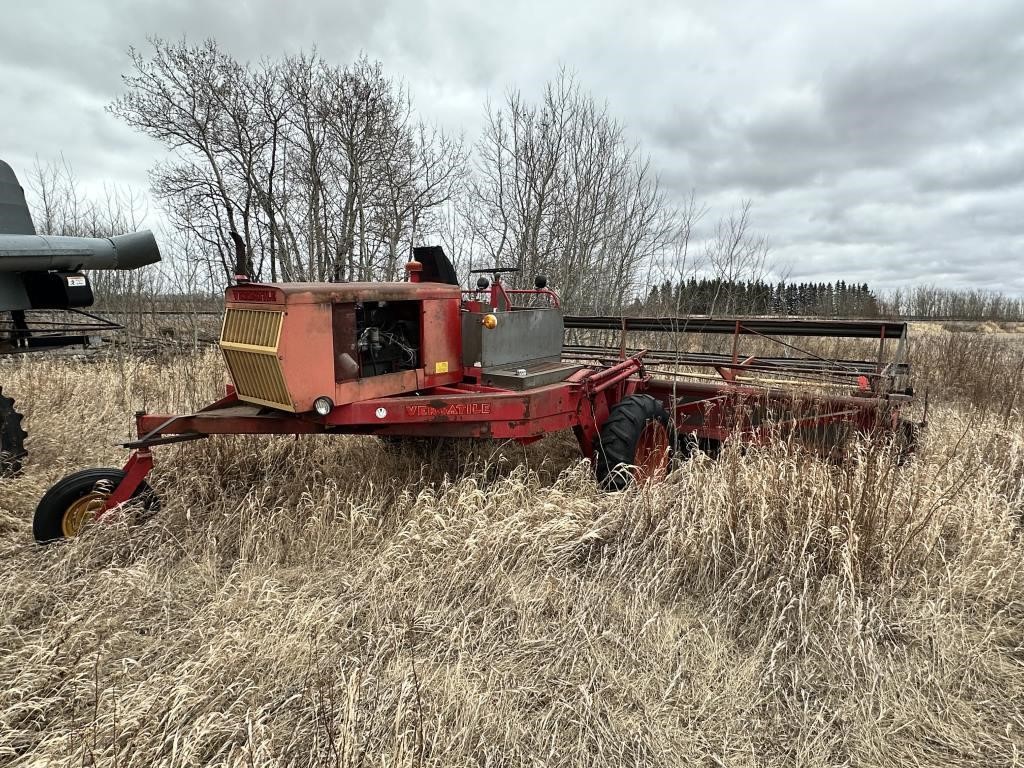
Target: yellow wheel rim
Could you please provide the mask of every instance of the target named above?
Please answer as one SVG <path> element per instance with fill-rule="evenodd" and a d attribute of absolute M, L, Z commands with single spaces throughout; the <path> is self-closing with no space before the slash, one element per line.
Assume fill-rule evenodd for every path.
<path fill-rule="evenodd" d="M 62 518 L 62 530 L 65 537 L 70 538 L 77 536 L 87 522 L 95 516 L 102 508 L 110 494 L 105 492 L 93 491 L 77 500 L 68 506 Z"/>

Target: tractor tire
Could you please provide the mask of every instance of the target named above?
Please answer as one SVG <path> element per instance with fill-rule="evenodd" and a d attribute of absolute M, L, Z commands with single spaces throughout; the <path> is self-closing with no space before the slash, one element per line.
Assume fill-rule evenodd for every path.
<path fill-rule="evenodd" d="M 0 387 L 0 477 L 15 475 L 21 470 L 22 460 L 26 455 L 24 444 L 27 435 L 22 426 L 22 415 L 14 409 L 14 400 L 3 395 Z"/>
<path fill-rule="evenodd" d="M 622 490 L 637 482 L 664 476 L 667 472 L 677 447 L 677 437 L 674 423 L 662 403 L 650 395 L 634 393 L 613 406 L 607 419 L 600 430 L 595 468 L 597 480 L 603 489 L 613 491 Z"/>
<path fill-rule="evenodd" d="M 33 533 L 37 542 L 44 543 L 76 536 L 99 506 L 105 501 L 125 476 L 124 470 L 115 468 L 100 468 L 83 470 L 67 475 L 50 488 L 39 502 L 33 520 Z M 154 512 L 159 508 L 158 499 L 150 486 L 143 481 L 131 498 L 140 502 L 143 514 Z"/>

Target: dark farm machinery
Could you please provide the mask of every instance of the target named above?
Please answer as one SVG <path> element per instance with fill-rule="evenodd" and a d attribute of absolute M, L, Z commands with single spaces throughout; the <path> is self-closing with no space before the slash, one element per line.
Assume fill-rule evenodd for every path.
<path fill-rule="evenodd" d="M 88 275 L 81 270 L 129 270 L 160 261 L 160 253 L 152 233 L 146 231 L 105 238 L 70 237 L 37 235 L 22 189 L 14 172 L 8 164 L 0 160 L 0 355 L 6 355 L 88 345 L 102 332 L 120 329 L 119 325 L 82 309 L 93 305 L 93 293 Z M 0 382 L 0 475 L 14 474 L 19 470 L 25 456 L 25 430 L 14 400 L 4 393 Z"/>
<path fill-rule="evenodd" d="M 258 284 L 241 279 L 227 289 L 220 345 L 232 380 L 223 398 L 192 414 L 136 414 L 137 438 L 123 444 L 131 452 L 123 469 L 90 469 L 65 476 L 45 494 L 36 511 L 33 533 L 40 542 L 77 535 L 86 521 L 98 519 L 133 498 L 151 504 L 153 494 L 145 482 L 157 446 L 229 434 L 372 434 L 390 441 L 405 438 L 479 438 L 530 443 L 553 431 L 573 430 L 583 456 L 592 457 L 598 481 L 610 491 L 666 474 L 673 458 L 701 450 L 713 454 L 727 438 L 757 445 L 781 433 L 815 444 L 841 446 L 842 436 L 855 432 L 910 436 L 915 426 L 900 413 L 912 399 L 905 354 L 907 326 L 898 322 L 720 318 L 564 317 L 558 295 L 538 276 L 533 289 L 508 289 L 501 279 L 505 269 L 483 270 L 474 289 L 462 290 L 448 258 L 439 247 L 416 248 L 404 282 Z M 720 353 L 633 349 L 629 340 L 667 332 L 731 336 L 731 349 Z M 794 339 L 807 336 L 875 339 L 878 360 L 831 359 L 798 351 Z M 785 356 L 741 354 L 741 341 L 749 337 L 778 344 Z M 565 343 L 566 328 L 574 335 L 614 335 L 618 347 Z M 811 375 L 833 387 L 826 391 L 791 386 Z M 673 374 L 701 369 L 712 372 L 702 380 Z M 654 365 L 673 369 L 655 376 Z"/>

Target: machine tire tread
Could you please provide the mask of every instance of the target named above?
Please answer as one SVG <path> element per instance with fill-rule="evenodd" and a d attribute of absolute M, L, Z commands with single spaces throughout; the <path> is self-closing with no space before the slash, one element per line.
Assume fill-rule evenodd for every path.
<path fill-rule="evenodd" d="M 22 467 L 22 460 L 27 454 L 23 444 L 28 435 L 22 426 L 23 416 L 15 408 L 15 399 L 3 395 L 2 387 L 0 387 L 0 477 L 18 474 Z"/>
<path fill-rule="evenodd" d="M 69 505 L 91 492 L 100 481 L 108 480 L 115 487 L 125 476 L 125 472 L 119 468 L 92 468 L 78 471 L 65 476 L 51 487 L 44 495 L 37 506 L 33 520 L 33 535 L 37 542 L 44 543 L 65 538 L 62 527 L 63 516 Z M 154 511 L 159 507 L 159 502 L 151 487 L 143 480 L 131 498 L 141 501 L 143 514 Z"/>
<path fill-rule="evenodd" d="M 647 423 L 653 420 L 659 421 L 668 431 L 670 443 L 670 459 L 675 448 L 676 432 L 670 416 L 662 403 L 652 396 L 644 394 L 634 394 L 623 399 L 612 407 L 608 418 L 600 430 L 595 471 L 599 484 L 606 490 L 621 490 L 629 486 L 633 480 L 632 476 L 620 468 L 634 464 L 638 440 Z"/>

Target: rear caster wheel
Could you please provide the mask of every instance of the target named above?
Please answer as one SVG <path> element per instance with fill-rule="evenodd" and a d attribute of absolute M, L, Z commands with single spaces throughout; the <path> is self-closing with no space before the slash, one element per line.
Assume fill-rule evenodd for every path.
<path fill-rule="evenodd" d="M 595 470 L 598 481 L 604 490 L 621 490 L 634 483 L 664 477 L 667 473 L 676 448 L 677 437 L 674 425 L 663 404 L 650 395 L 636 394 L 625 398 L 612 407 L 609 417 L 601 428 Z"/>
<path fill-rule="evenodd" d="M 114 468 L 85 469 L 66 476 L 49 489 L 39 502 L 33 520 L 33 533 L 36 540 L 42 543 L 77 536 L 88 522 L 101 510 L 106 501 L 126 475 L 123 470 Z M 131 499 L 140 503 L 143 513 L 155 511 L 158 506 L 157 497 L 148 484 L 142 481 Z"/>

